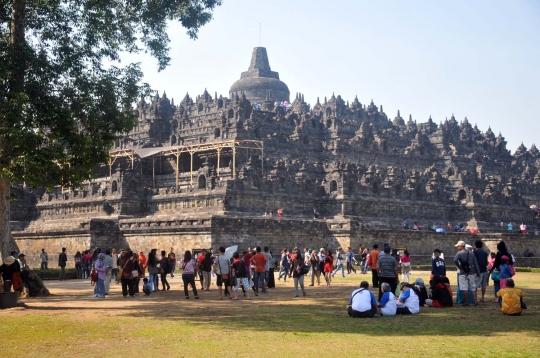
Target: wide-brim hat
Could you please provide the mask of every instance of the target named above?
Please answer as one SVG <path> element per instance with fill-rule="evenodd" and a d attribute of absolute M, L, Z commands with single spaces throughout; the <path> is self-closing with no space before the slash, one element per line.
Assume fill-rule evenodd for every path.
<path fill-rule="evenodd" d="M 4 264 L 9 266 L 9 265 L 13 264 L 15 260 L 12 256 L 9 256 L 7 257 L 3 260 Z"/>

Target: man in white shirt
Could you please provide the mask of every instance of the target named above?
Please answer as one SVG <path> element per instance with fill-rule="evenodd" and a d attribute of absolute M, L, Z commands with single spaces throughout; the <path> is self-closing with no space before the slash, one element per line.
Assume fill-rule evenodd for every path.
<path fill-rule="evenodd" d="M 360 288 L 352 292 L 350 302 L 348 306 L 348 312 L 349 316 L 356 318 L 367 318 L 374 317 L 377 311 L 377 303 L 375 297 L 371 291 L 369 291 L 369 283 L 366 281 L 361 281 Z"/>
<path fill-rule="evenodd" d="M 40 255 L 41 261 L 41 270 L 47 269 L 48 267 L 48 254 L 46 253 L 44 248 L 42 248 L 42 251 Z"/>

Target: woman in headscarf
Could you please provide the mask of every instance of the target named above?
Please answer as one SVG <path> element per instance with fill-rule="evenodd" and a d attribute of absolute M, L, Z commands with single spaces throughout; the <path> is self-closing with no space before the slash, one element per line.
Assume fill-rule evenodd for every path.
<path fill-rule="evenodd" d="M 121 254 L 120 261 L 120 267 L 122 271 L 121 281 L 123 297 L 127 297 L 128 293 L 132 297 L 134 296 L 134 292 L 132 271 L 134 270 L 133 251 L 125 251 Z"/>
<path fill-rule="evenodd" d="M 500 272 L 500 266 L 502 263 L 502 258 L 503 256 L 507 256 L 509 258 L 507 264 L 508 262 L 508 265 L 514 264 L 514 260 L 512 255 L 509 253 L 504 241 L 500 241 L 497 245 L 497 251 L 494 264 L 493 266 L 493 270 Z M 494 294 L 497 299 L 497 294 L 500 289 L 500 280 L 495 281 L 494 279 Z"/>
<path fill-rule="evenodd" d="M 99 253 L 95 262 L 94 263 L 94 268 L 98 275 L 97 281 L 95 285 L 93 298 L 105 298 L 105 287 L 104 283 L 108 269 L 104 261 L 105 257 L 105 254 Z"/>
<path fill-rule="evenodd" d="M 148 268 L 149 276 L 149 280 L 153 288 L 152 292 L 156 292 L 159 291 L 158 284 L 158 264 L 159 262 L 157 256 L 157 249 L 152 249 L 148 256 L 147 266 Z"/>

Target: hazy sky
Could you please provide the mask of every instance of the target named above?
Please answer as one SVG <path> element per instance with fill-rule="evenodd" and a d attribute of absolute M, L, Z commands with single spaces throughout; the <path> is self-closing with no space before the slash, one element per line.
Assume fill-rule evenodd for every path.
<path fill-rule="evenodd" d="M 540 147 L 539 133 L 540 105 L 540 1 L 446 1 L 274 0 L 223 0 L 223 5 L 216 10 L 212 22 L 201 29 L 198 40 L 192 42 L 179 25 L 174 24 L 169 28 L 172 65 L 158 74 L 156 61 L 146 56 L 125 56 L 124 61 L 141 61 L 147 83 L 179 102 L 187 92 L 193 97 L 207 89 L 227 97 L 230 87 L 249 66 L 252 49 L 259 45 L 259 24 L 263 25 L 261 46 L 267 47 L 271 67 L 289 87 L 293 100 L 296 92 L 303 93 L 307 102 L 313 105 L 317 98 L 331 97 L 333 91 L 351 102 L 357 94 L 361 103 L 383 105 L 384 112 L 393 119 L 398 109 L 406 120 L 410 113 L 417 122 L 426 122 L 430 114 L 436 123 L 454 114 L 459 122 L 465 117 L 485 132 L 489 125 L 495 133 L 501 132 L 508 142 L 508 149 L 514 150 L 523 142 L 528 149 L 534 142 Z"/>

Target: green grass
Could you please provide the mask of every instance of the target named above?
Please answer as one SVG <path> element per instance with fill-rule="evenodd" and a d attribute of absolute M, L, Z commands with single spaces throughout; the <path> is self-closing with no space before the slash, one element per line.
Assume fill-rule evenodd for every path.
<path fill-rule="evenodd" d="M 4 344 L 2 356 L 24 355 L 43 357 L 105 357 L 159 355 L 165 354 L 170 357 L 309 357 L 330 355 L 403 357 L 414 356 L 483 357 L 538 357 L 539 327 L 538 307 L 540 298 L 540 273 L 518 273 L 515 278 L 518 286 L 524 290 L 529 308 L 520 318 L 502 315 L 492 297 L 492 286 L 488 287 L 487 303 L 479 307 L 439 309 L 422 308 L 420 315 L 356 319 L 348 318 L 345 308 L 350 294 L 362 278 L 370 281 L 370 275 L 352 275 L 344 279 L 336 277 L 334 288 L 308 287 L 308 299 L 292 299 L 292 286 L 279 283 L 277 289 L 252 301 L 217 301 L 215 290 L 201 295 L 201 300 L 184 300 L 177 284 L 175 290 L 145 298 L 125 299 L 119 297 L 103 300 L 91 300 L 88 294 L 75 291 L 45 299 L 27 300 L 30 310 L 7 310 L 0 312 L 0 329 L 3 337 L 9 337 L 9 344 Z M 427 273 L 412 276 L 422 277 L 427 281 Z"/>

